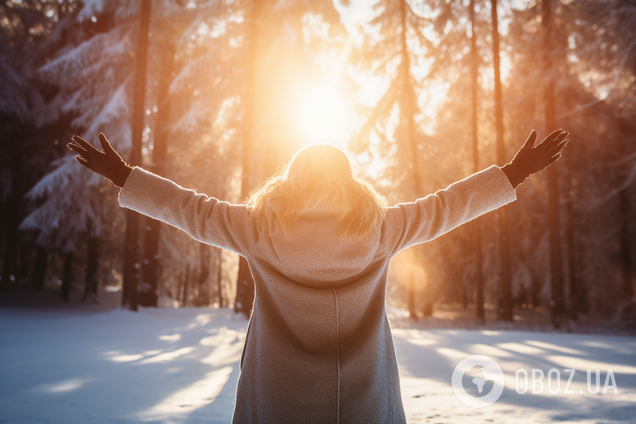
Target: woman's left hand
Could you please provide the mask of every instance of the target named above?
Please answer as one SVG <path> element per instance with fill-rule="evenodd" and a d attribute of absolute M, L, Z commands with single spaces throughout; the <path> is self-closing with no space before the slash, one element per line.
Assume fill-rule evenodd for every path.
<path fill-rule="evenodd" d="M 546 168 L 560 158 L 562 155 L 561 151 L 568 143 L 567 137 L 569 133 L 561 129 L 554 131 L 544 139 L 541 143 L 534 147 L 533 146 L 536 139 L 536 131 L 532 130 L 529 137 L 510 163 L 513 165 L 518 165 L 526 178 Z"/>
<path fill-rule="evenodd" d="M 75 135 L 71 138 L 76 144 L 68 142 L 67 147 L 78 154 L 75 158 L 82 165 L 96 173 L 105 177 L 112 181 L 115 185 L 121 188 L 125 182 L 132 169 L 113 148 L 103 133 L 99 133 L 99 137 L 100 143 L 104 151 L 101 152 L 79 136 Z"/>

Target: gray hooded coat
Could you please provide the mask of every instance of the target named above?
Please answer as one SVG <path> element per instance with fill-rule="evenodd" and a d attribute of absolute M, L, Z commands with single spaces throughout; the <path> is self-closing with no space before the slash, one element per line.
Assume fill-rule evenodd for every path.
<path fill-rule="evenodd" d="M 386 219 L 374 230 L 370 241 L 357 241 L 337 238 L 335 213 L 326 209 L 316 209 L 302 216 L 296 224 L 294 238 L 285 238 L 282 231 L 276 231 L 276 210 L 270 209 L 268 219 L 270 228 L 260 231 L 246 206 L 227 203 L 183 188 L 172 182 L 137 167 L 132 171 L 119 195 L 120 205 L 175 226 L 199 241 L 235 252 L 247 258 L 255 283 L 255 298 L 241 361 L 232 423 L 406 423 L 401 397 L 398 367 L 391 331 L 385 308 L 387 273 L 390 259 L 401 250 L 433 239 L 483 214 L 516 200 L 516 191 L 500 167 L 492 166 L 417 201 L 386 208 Z"/>

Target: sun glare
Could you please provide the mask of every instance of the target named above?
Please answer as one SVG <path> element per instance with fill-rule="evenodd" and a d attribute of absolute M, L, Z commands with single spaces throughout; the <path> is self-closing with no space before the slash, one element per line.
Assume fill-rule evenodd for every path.
<path fill-rule="evenodd" d="M 335 136 L 338 132 L 343 130 L 346 112 L 343 101 L 333 86 L 324 86 L 315 89 L 309 93 L 305 99 L 302 109 L 302 127 L 304 132 L 310 137 L 315 140 L 323 139 Z"/>

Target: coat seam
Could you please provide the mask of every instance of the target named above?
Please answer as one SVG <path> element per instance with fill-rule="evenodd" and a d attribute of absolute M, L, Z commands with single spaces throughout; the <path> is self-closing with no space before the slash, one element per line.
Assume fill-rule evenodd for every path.
<path fill-rule="evenodd" d="M 338 302 L 338 298 L 336 289 L 334 288 L 335 307 L 336 313 L 336 345 L 337 367 L 337 418 L 336 423 L 339 424 L 340 395 L 340 367 L 339 344 L 339 321 Z"/>

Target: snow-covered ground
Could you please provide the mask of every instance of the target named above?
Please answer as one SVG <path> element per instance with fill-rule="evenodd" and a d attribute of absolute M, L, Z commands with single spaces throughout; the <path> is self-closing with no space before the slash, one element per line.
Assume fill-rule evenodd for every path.
<path fill-rule="evenodd" d="M 0 307 L 0 423 L 228 423 L 231 418 L 240 355 L 247 321 L 237 318 L 230 310 L 182 309 L 144 309 L 137 313 L 116 309 L 111 311 L 10 309 Z M 586 423 L 636 422 L 636 337 L 541 332 L 393 329 L 402 380 L 403 399 L 409 423 L 523 423 L 556 421 Z M 451 387 L 451 375 L 456 364 L 470 354 L 485 354 L 496 360 L 504 370 L 505 386 L 502 397 L 491 406 L 481 409 L 468 408 L 457 400 Z M 547 375 L 551 367 L 560 371 L 561 387 L 557 394 L 518 394 L 515 390 L 515 371 L 519 368 L 540 369 Z M 586 373 L 587 368 L 601 370 L 601 390 L 609 369 L 613 369 L 618 395 L 610 387 L 606 394 L 587 394 Z M 576 394 L 565 394 L 566 368 L 576 370 L 569 389 Z"/>

